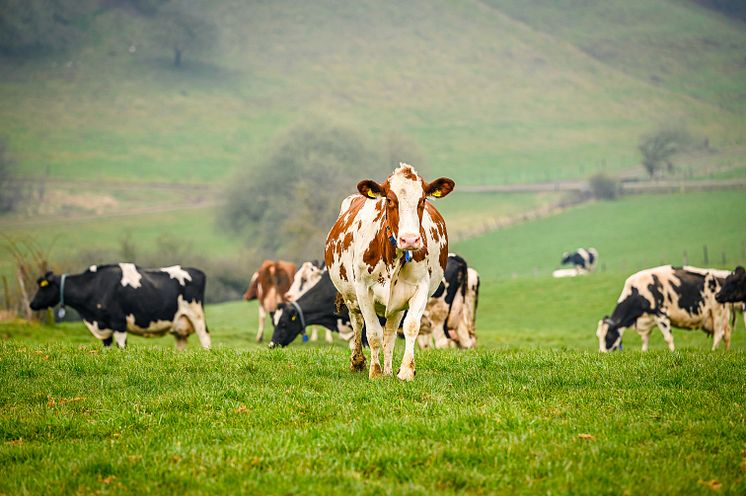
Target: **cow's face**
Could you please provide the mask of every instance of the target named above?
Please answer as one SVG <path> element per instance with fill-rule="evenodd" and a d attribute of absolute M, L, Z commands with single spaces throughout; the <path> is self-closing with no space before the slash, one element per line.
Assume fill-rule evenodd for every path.
<path fill-rule="evenodd" d="M 421 249 L 424 244 L 421 233 L 422 218 L 427 197 L 440 198 L 445 196 L 453 190 L 455 182 L 448 178 L 439 178 L 429 184 L 418 176 L 414 168 L 406 164 L 401 164 L 394 172 L 382 185 L 370 180 L 361 181 L 358 185 L 358 190 L 363 196 L 376 200 L 383 198 L 385 202 L 387 225 L 390 230 L 387 234 L 394 237 L 398 249 L 403 250 L 415 251 Z"/>
<path fill-rule="evenodd" d="M 622 330 L 607 316 L 606 316 L 599 321 L 596 332 L 599 342 L 599 351 L 603 352 L 621 350 L 622 340 Z"/>
<path fill-rule="evenodd" d="M 275 328 L 269 346 L 271 348 L 278 346 L 284 347 L 290 344 L 304 330 L 297 310 L 294 305 L 281 303 L 278 307 L 273 317 L 273 321 Z"/>
<path fill-rule="evenodd" d="M 738 266 L 725 280 L 720 290 L 716 295 L 716 300 L 720 303 L 746 302 L 746 271 L 743 266 Z"/>
<path fill-rule="evenodd" d="M 55 306 L 60 302 L 60 276 L 55 276 L 52 272 L 48 272 L 37 280 L 37 291 L 32 301 L 29 306 L 32 310 L 36 311 Z"/>

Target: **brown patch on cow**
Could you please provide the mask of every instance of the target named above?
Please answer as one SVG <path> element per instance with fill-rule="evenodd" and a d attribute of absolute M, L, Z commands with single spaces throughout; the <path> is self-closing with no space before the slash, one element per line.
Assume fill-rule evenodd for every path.
<path fill-rule="evenodd" d="M 340 277 L 343 280 L 347 281 L 347 273 L 344 264 L 341 264 L 340 267 L 339 271 Z"/>
<path fill-rule="evenodd" d="M 349 230 L 352 223 L 367 200 L 362 196 L 357 196 L 351 201 L 347 211 L 343 214 L 339 216 L 327 237 L 325 248 L 325 262 L 327 267 L 331 267 L 334 262 L 334 253 L 341 254 L 342 250 L 341 243 L 343 242 L 342 235 Z"/>
<path fill-rule="evenodd" d="M 367 249 L 363 254 L 363 260 L 368 267 L 368 272 L 372 273 L 379 261 L 383 261 L 386 266 L 391 266 L 394 262 L 396 252 L 396 248 L 392 246 L 388 238 L 385 227 L 382 224 L 377 231 L 375 236 L 371 241 Z"/>
<path fill-rule="evenodd" d="M 439 242 L 440 238 L 440 234 L 438 230 L 437 226 L 433 226 L 430 231 L 430 233 L 432 237 L 435 242 Z"/>
<path fill-rule="evenodd" d="M 440 240 L 441 246 L 439 257 L 439 262 L 443 270 L 445 270 L 448 257 L 448 239 L 445 221 L 436 208 L 431 203 L 427 202 L 426 207 L 427 211 L 430 216 L 433 223 L 437 228 L 442 240 Z"/>
<path fill-rule="evenodd" d="M 414 171 L 413 167 L 409 166 L 411 165 L 405 165 L 407 166 L 402 166 L 400 170 L 401 171 L 401 175 L 406 179 L 414 181 L 421 180 Z"/>

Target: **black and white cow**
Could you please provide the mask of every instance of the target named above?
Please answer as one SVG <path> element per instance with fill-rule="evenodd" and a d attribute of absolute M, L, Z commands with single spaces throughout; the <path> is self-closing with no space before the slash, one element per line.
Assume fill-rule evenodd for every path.
<path fill-rule="evenodd" d="M 426 348 L 433 345 L 437 348 L 443 348 L 451 346 L 463 348 L 476 348 L 476 338 L 474 332 L 474 324 L 479 284 L 479 276 L 475 270 L 468 267 L 466 261 L 458 255 L 449 253 L 443 279 L 437 290 L 429 299 L 424 312 L 418 337 L 418 343 L 421 348 Z"/>
<path fill-rule="evenodd" d="M 130 263 L 121 263 L 116 265 L 91 266 L 84 273 L 56 275 L 50 272 L 38 279 L 38 290 L 30 305 L 33 310 L 39 310 L 57 305 L 72 307 L 79 313 L 90 332 L 108 348 L 114 340 L 120 348 L 126 347 L 127 331 L 145 337 L 161 336 L 169 332 L 175 336 L 177 349 L 184 350 L 189 334 L 196 332 L 203 348 L 210 349 L 211 339 L 206 324 L 203 305 L 206 280 L 205 274 L 198 269 L 175 266 L 158 269 L 143 269 Z"/>
<path fill-rule="evenodd" d="M 590 272 L 594 270 L 598 259 L 598 253 L 595 248 L 583 249 L 585 248 L 580 248 L 573 252 L 565 252 L 562 257 L 561 264 L 566 265 L 572 264 L 576 270 Z"/>
<path fill-rule="evenodd" d="M 730 327 L 728 323 L 731 307 L 717 302 L 715 296 L 721 287 L 722 279 L 707 269 L 692 267 L 683 267 L 679 268 L 666 265 L 637 272 L 628 278 L 611 316 L 605 316 L 598 324 L 596 332 L 599 342 L 599 348 L 602 352 L 620 349 L 623 333 L 626 328 L 633 327 L 642 336 L 642 351 L 647 351 L 651 332 L 654 326 L 658 326 L 670 350 L 675 350 L 671 326 L 687 329 L 701 329 L 714 336 L 712 350 L 716 349 L 721 339 L 725 340 L 726 350 L 730 347 Z"/>
<path fill-rule="evenodd" d="M 303 294 L 318 283 L 326 269 L 321 261 L 316 260 L 314 261 L 307 261 L 302 264 L 295 274 L 290 288 L 285 295 L 286 301 L 292 301 L 296 300 Z M 314 342 L 318 340 L 318 326 L 309 326 L 310 332 L 310 341 Z M 325 340 L 328 344 L 333 342 L 332 330 L 325 329 Z"/>
<path fill-rule="evenodd" d="M 352 338 L 353 332 L 347 308 L 343 305 L 338 307 L 336 300 L 337 290 L 330 278 L 328 271 L 324 269 L 318 282 L 302 294 L 298 298 L 279 305 L 274 316 L 275 328 L 269 345 L 271 349 L 277 346 L 283 347 L 288 345 L 299 335 L 303 334 L 308 326 L 314 325 L 324 327 L 334 332 L 338 332 L 342 338 L 348 341 Z"/>

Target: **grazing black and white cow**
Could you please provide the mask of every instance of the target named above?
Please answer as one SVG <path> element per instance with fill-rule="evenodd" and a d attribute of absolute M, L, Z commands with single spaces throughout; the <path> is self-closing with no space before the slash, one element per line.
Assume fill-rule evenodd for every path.
<path fill-rule="evenodd" d="M 275 328 L 269 345 L 271 349 L 276 346 L 287 346 L 299 335 L 305 333 L 306 327 L 313 325 L 322 326 L 329 330 L 339 333 L 342 338 L 349 341 L 353 337 L 353 332 L 348 311 L 344 305 L 338 307 L 336 303 L 337 290 L 330 278 L 328 271 L 324 270 L 318 282 L 297 298 L 279 305 L 274 315 Z"/>
<path fill-rule="evenodd" d="M 561 264 L 564 265 L 572 264 L 576 270 L 590 272 L 594 270 L 598 259 L 598 253 L 595 248 L 583 249 L 585 248 L 580 248 L 573 252 L 565 252 L 562 257 Z"/>
<path fill-rule="evenodd" d="M 286 301 L 295 301 L 303 294 L 319 282 L 323 273 L 326 269 L 321 261 L 308 261 L 303 263 L 295 274 L 290 288 L 285 295 Z M 310 341 L 314 342 L 318 340 L 318 326 L 309 326 L 310 332 Z M 325 340 L 328 344 L 333 342 L 332 330 L 325 329 Z M 272 321 L 277 321 L 274 317 Z"/>
<path fill-rule="evenodd" d="M 72 307 L 79 313 L 90 332 L 108 348 L 114 340 L 120 348 L 126 347 L 127 331 L 146 337 L 160 336 L 170 332 L 175 336 L 177 349 L 184 350 L 189 334 L 196 332 L 203 348 L 210 349 L 211 339 L 206 324 L 203 305 L 206 280 L 205 274 L 198 269 L 175 266 L 158 269 L 143 269 L 130 263 L 122 263 L 115 265 L 94 265 L 82 273 L 57 275 L 49 272 L 37 280 L 38 290 L 30 306 L 34 311 L 58 305 Z"/>
<path fill-rule="evenodd" d="M 470 272 L 465 260 L 457 254 L 449 253 L 447 262 L 442 282 L 436 291 L 430 298 L 423 314 L 418 342 L 420 348 L 426 348 L 433 345 L 437 348 L 443 348 L 451 346 L 465 348 L 476 348 L 476 340 L 473 333 L 476 304 L 479 282 L 478 273 L 472 269 L 472 285 L 468 284 Z"/>
<path fill-rule="evenodd" d="M 626 328 L 633 327 L 642 337 L 642 351 L 647 351 L 652 328 L 657 324 L 671 352 L 675 349 L 671 326 L 687 329 L 701 329 L 714 336 L 712 350 L 716 349 L 721 339 L 725 340 L 726 349 L 730 348 L 730 327 L 728 322 L 731 308 L 716 301 L 715 297 L 723 280 L 707 269 L 686 266 L 681 268 L 666 265 L 637 272 L 628 278 L 611 316 L 605 316 L 598 324 L 596 334 L 599 340 L 599 348 L 602 352 L 620 349 L 623 332 Z"/>

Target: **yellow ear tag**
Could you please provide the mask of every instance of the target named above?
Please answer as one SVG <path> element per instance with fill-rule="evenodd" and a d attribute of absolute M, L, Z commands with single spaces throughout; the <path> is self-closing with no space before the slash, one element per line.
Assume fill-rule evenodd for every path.
<path fill-rule="evenodd" d="M 367 192 L 368 197 L 372 198 L 373 199 L 377 198 L 376 194 L 371 190 L 369 188 Z"/>
<path fill-rule="evenodd" d="M 433 192 L 431 196 L 438 198 L 442 196 L 442 194 L 441 190 L 437 190 Z"/>
<path fill-rule="evenodd" d="M 42 280 L 40 283 L 40 287 L 45 287 L 49 285 L 47 284 L 49 284 L 47 280 Z"/>
<path fill-rule="evenodd" d="M 292 321 L 295 321 L 297 317 L 298 316 L 293 315 L 291 318 Z"/>

